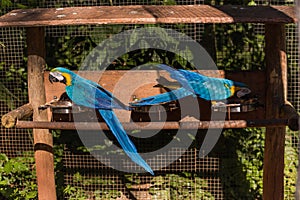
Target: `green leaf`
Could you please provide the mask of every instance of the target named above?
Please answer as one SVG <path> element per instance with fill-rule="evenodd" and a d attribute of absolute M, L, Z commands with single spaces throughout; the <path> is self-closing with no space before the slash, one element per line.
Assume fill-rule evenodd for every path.
<path fill-rule="evenodd" d="M 9 161 L 10 162 L 5 163 L 4 168 L 3 168 L 5 173 L 8 174 L 12 173 L 13 171 L 13 163 Z"/>

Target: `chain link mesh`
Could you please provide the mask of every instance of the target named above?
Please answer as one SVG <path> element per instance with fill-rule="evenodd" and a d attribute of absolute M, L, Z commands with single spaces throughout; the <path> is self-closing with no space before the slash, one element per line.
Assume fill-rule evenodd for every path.
<path fill-rule="evenodd" d="M 200 159 L 197 154 L 205 132 L 199 131 L 195 142 L 187 152 L 178 160 L 159 172 L 155 177 L 144 175 L 126 174 L 115 171 L 105 166 L 85 152 L 79 151 L 73 139 L 71 143 L 67 138 L 74 138 L 74 133 L 62 131 L 60 140 L 56 141 L 57 146 L 63 147 L 62 160 L 62 166 L 56 166 L 58 171 L 63 176 L 57 177 L 57 183 L 62 183 L 67 186 L 76 188 L 73 194 L 66 194 L 65 198 L 76 195 L 82 195 L 87 199 L 99 198 L 106 199 L 226 199 L 230 199 L 230 192 L 238 192 L 240 199 L 252 199 L 251 193 L 259 194 L 256 198 L 261 198 L 261 189 L 258 182 L 262 180 L 262 163 L 256 164 L 246 164 L 245 160 L 260 162 L 251 156 L 247 157 L 246 153 L 236 147 L 227 148 L 228 143 L 236 139 L 227 132 L 222 136 L 215 148 L 207 157 Z M 0 109 L 1 115 L 27 102 L 26 87 L 23 82 L 26 74 L 22 69 L 26 69 L 25 32 L 23 28 L 1 28 L 0 40 L 1 44 L 0 63 L 0 83 L 4 89 L 1 93 Z M 63 52 L 63 44 L 72 45 L 70 38 L 93 37 L 95 44 L 106 38 L 108 32 L 117 33 L 122 30 L 115 26 L 105 25 L 101 26 L 62 26 L 46 27 L 46 40 L 59 42 L 60 48 L 48 46 L 47 50 L 53 48 L 62 52 L 47 52 L 47 62 L 49 66 L 57 63 L 58 54 Z M 30 130 L 5 129 L 1 125 L 0 132 L 0 152 L 6 154 L 10 157 L 25 156 L 33 156 L 33 138 Z M 288 83 L 288 98 L 299 112 L 300 106 L 299 88 L 300 80 L 298 62 L 298 36 L 295 25 L 287 25 L 287 47 L 289 72 Z M 35 7 L 54 7 L 124 5 L 162 5 L 162 1 L 133 0 L 125 1 L 118 0 L 114 1 L 110 0 L 98 1 L 91 0 L 87 1 L 63 1 L 47 0 L 32 4 L 21 2 L 24 6 Z M 201 43 L 205 43 L 205 35 L 206 25 L 200 24 L 187 24 L 183 32 Z M 298 142 L 297 134 L 289 131 L 286 138 L 286 158 L 291 158 L 290 156 L 295 153 Z M 260 5 L 293 5 L 294 1 L 254 1 Z M 294 183 L 285 182 L 285 199 L 293 199 L 294 189 Z M 204 4 L 204 0 L 178 0 L 175 4 Z M 255 34 L 264 35 L 264 25 L 255 24 L 248 29 L 254 29 Z M 215 58 L 218 66 L 222 64 L 227 55 L 223 52 L 219 52 Z M 173 156 L 180 155 L 183 150 L 174 148 L 167 156 Z M 244 69 L 264 69 L 264 60 L 259 67 L 248 66 L 243 62 Z M 216 25 L 215 29 L 224 26 L 232 26 L 233 30 L 237 30 L 242 25 Z M 247 135 L 249 140 L 253 139 L 250 130 L 238 133 Z M 285 171 L 295 171 L 295 165 L 291 162 L 291 166 L 286 166 Z M 259 153 L 263 156 L 263 143 L 251 145 L 259 145 Z M 250 53 L 245 60 L 249 63 L 253 61 Z M 159 159 L 154 162 L 164 162 L 165 154 Z M 2 9 L 2 15 L 10 9 Z M 126 25 L 127 30 L 135 25 Z M 243 180 L 235 180 L 237 176 Z M 167 27 L 175 27 L 168 25 L 161 25 Z M 137 146 L 144 145 L 137 142 Z M 246 55 L 240 52 L 241 57 Z M 252 171 L 250 175 L 246 171 Z M 16 2 L 14 8 L 18 7 Z M 239 143 L 229 143 L 238 145 Z M 242 185 L 246 189 L 241 189 Z"/>

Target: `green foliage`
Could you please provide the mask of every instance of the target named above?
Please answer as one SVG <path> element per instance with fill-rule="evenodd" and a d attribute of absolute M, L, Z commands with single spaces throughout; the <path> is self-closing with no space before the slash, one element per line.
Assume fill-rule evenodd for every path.
<path fill-rule="evenodd" d="M 57 130 L 52 130 L 51 132 L 53 136 L 53 140 L 54 146 L 53 144 L 54 160 L 54 167 L 55 175 L 56 191 L 58 199 L 63 199 L 64 193 L 64 191 L 63 193 L 65 187 L 64 182 L 64 165 L 63 161 L 64 149 L 65 145 L 60 142 L 59 143 L 60 134 L 61 136 L 61 131 Z"/>
<path fill-rule="evenodd" d="M 96 27 L 89 27 L 83 26 L 75 28 L 66 28 L 67 35 L 59 38 L 53 37 L 49 38 L 46 44 L 48 49 L 46 58 L 49 67 L 62 66 L 74 70 L 81 66 L 84 67 L 89 67 L 89 69 L 99 69 L 99 63 L 106 63 L 110 69 L 129 69 L 151 62 L 159 62 L 168 64 L 174 66 L 187 66 L 189 69 L 189 63 L 183 57 L 190 59 L 194 59 L 192 53 L 189 49 L 181 49 L 179 42 L 162 29 L 153 29 L 153 32 L 149 31 L 149 37 L 146 41 L 133 31 L 127 38 L 116 38 L 108 43 L 107 38 L 109 38 L 113 35 L 128 29 L 144 27 L 152 27 L 155 25 L 137 25 L 133 27 L 126 25 L 109 25 L 102 28 L 102 34 L 98 35 L 84 36 L 76 36 L 72 37 L 73 34 L 78 35 L 84 35 L 87 31 L 92 32 L 96 30 Z M 141 47 L 136 50 L 131 51 L 112 59 L 115 60 L 109 60 L 111 55 L 118 55 L 123 51 L 124 45 L 135 47 Z M 172 49 L 177 50 L 177 54 L 163 50 L 161 49 Z M 180 31 L 185 29 L 183 25 L 174 27 Z M 149 48 L 154 45 L 158 48 L 157 49 Z M 89 55 L 91 59 L 87 60 L 84 59 Z M 102 45 L 100 48 L 95 48 L 98 44 Z M 161 39 L 157 39 L 158 35 Z"/>
<path fill-rule="evenodd" d="M 97 177 L 87 178 L 82 175 L 78 172 L 76 172 L 73 176 L 73 182 L 78 186 L 76 187 L 68 185 L 65 187 L 63 192 L 66 197 L 70 200 L 84 200 L 93 198 L 94 199 L 104 200 L 109 199 L 117 199 L 124 195 L 121 191 L 120 191 L 112 189 L 106 189 L 107 186 L 116 184 L 114 180 L 112 179 L 102 179 L 101 177 Z M 106 186 L 102 189 L 93 191 L 85 192 L 84 188 L 94 185 L 94 184 Z"/>
<path fill-rule="evenodd" d="M 239 199 L 242 197 L 245 199 L 262 199 L 263 181 L 263 158 L 265 134 L 265 129 L 257 128 L 248 128 L 244 129 L 232 129 L 224 131 L 224 136 L 222 146 L 220 151 L 225 152 L 228 156 L 222 156 L 222 173 L 221 175 L 226 199 Z M 285 195 L 284 199 L 294 199 L 295 187 L 297 174 L 298 158 L 297 150 L 298 138 L 297 132 L 287 131 L 285 143 L 285 158 L 284 179 Z"/>
<path fill-rule="evenodd" d="M 132 51 L 118 57 L 110 67 L 114 67 L 116 69 L 129 69 L 145 64 L 154 62 L 163 63 L 173 66 L 181 66 L 190 67 L 190 63 L 186 59 L 193 60 L 193 54 L 189 48 L 183 49 L 180 45 L 182 44 L 177 40 L 164 29 L 153 29 L 147 31 L 148 36 L 146 40 L 140 37 L 140 34 L 137 34 L 133 31 L 129 38 L 127 42 L 132 47 L 140 47 L 136 50 Z M 178 32 L 184 29 L 184 26 L 176 26 Z M 170 52 L 163 49 L 170 49 L 177 52 L 176 53 Z M 119 49 L 120 42 L 118 40 L 116 47 Z M 144 27 L 154 27 L 154 25 L 144 25 Z M 108 53 L 115 51 L 109 50 Z M 154 46 L 157 48 L 150 48 Z"/>
<path fill-rule="evenodd" d="M 67 197 L 68 200 L 85 200 L 89 199 L 102 200 L 108 200 L 119 199 L 124 195 L 121 191 L 113 190 L 96 190 L 92 192 L 88 192 L 83 189 L 84 188 L 69 186 L 71 185 L 67 185 L 64 191 L 64 193 Z"/>
<path fill-rule="evenodd" d="M 1 0 L 1 8 L 4 8 L 12 6 L 14 4 L 9 0 Z"/>
<path fill-rule="evenodd" d="M 298 151 L 297 153 L 298 146 L 297 148 L 298 140 L 298 132 L 293 132 L 288 130 L 286 134 L 285 147 L 285 155 L 284 160 L 285 164 L 284 173 L 284 187 L 285 191 L 284 195 L 284 199 L 294 199 L 294 196 L 296 189 L 297 167 L 298 165 Z"/>
<path fill-rule="evenodd" d="M 20 100 L 19 96 L 27 96 L 27 73 L 24 68 L 21 68 L 17 69 L 12 64 L 9 68 L 5 68 L 5 63 L 3 62 L 1 63 L 0 64 L 0 73 L 6 74 L 5 75 L 5 81 L 0 81 L 0 101 L 4 103 L 10 110 L 12 110 L 16 108 L 17 103 L 20 103 Z M 18 87 L 13 88 L 14 90 L 13 91 L 15 92 L 11 92 L 11 89 L 9 89 L 9 85 L 10 87 L 13 85 L 18 85 Z"/>
<path fill-rule="evenodd" d="M 100 43 L 111 36 L 120 32 L 126 25 L 109 25 L 107 26 L 102 26 L 102 34 L 93 35 L 93 34 L 86 36 L 88 32 L 89 33 L 93 32 L 97 32 L 97 27 L 93 26 L 83 26 L 69 27 L 65 29 L 66 35 L 62 37 L 52 37 L 46 38 L 46 48 L 48 49 L 46 59 L 48 66 L 55 67 L 59 66 L 66 67 L 73 70 L 77 69 L 82 64 L 84 60 L 91 51 Z M 101 55 L 105 55 L 106 49 L 103 49 L 103 52 L 101 52 Z M 117 48 L 118 47 L 122 44 L 118 44 Z"/>
<path fill-rule="evenodd" d="M 264 69 L 265 65 L 264 44 L 264 34 L 259 33 L 263 26 L 258 24 L 253 24 L 249 23 L 245 24 L 235 23 L 237 24 L 206 24 L 203 34 L 203 45 L 214 59 L 217 65 L 220 69 L 229 70 L 260 70 Z M 256 3 L 252 0 L 231 0 L 229 1 L 208 1 L 208 3 L 219 5 L 229 4 L 234 5 L 247 5 L 252 6 Z"/>
<path fill-rule="evenodd" d="M 229 129 L 224 132 L 224 137 L 223 142 L 221 149 L 222 152 L 226 152 L 227 156 L 222 157 L 222 170 L 221 175 L 226 199 L 239 199 L 243 196 L 243 199 L 262 199 L 263 163 L 264 141 L 264 129 L 256 128 L 247 128 L 245 129 Z"/>
<path fill-rule="evenodd" d="M 208 191 L 208 185 L 207 181 L 201 178 L 199 174 L 193 173 L 184 172 L 179 174 L 169 174 L 158 176 L 153 177 L 150 183 L 149 194 L 151 194 L 152 199 L 166 200 L 179 199 L 202 199 L 213 200 L 214 198 L 212 194 Z M 96 176 L 94 177 L 87 177 L 83 176 L 80 172 L 76 172 L 73 176 L 73 184 L 77 186 L 68 185 L 64 188 L 63 192 L 65 196 L 69 199 L 86 199 L 90 198 L 99 199 L 116 199 L 120 198 L 125 195 L 120 191 L 113 189 L 108 189 L 109 185 L 113 185 L 117 183 L 112 179 L 104 179 L 101 177 Z M 142 184 L 140 177 L 137 175 L 132 174 L 124 175 L 126 188 L 130 191 L 131 189 L 135 190 L 134 188 L 138 185 Z M 103 189 L 99 189 L 94 191 L 87 192 L 83 189 L 95 185 L 103 185 Z"/>
<path fill-rule="evenodd" d="M 46 59 L 49 58 L 48 61 L 48 65 L 57 66 L 61 66 L 66 67 L 70 69 L 76 69 L 82 62 L 85 56 L 87 56 L 87 52 L 91 51 L 95 46 L 94 45 L 93 40 L 92 42 L 91 37 L 87 36 L 75 37 L 66 36 L 62 38 L 52 38 L 47 44 L 47 49 L 51 49 L 52 50 L 47 52 L 48 54 Z"/>
<path fill-rule="evenodd" d="M 217 66 L 223 69 L 228 70 L 260 70 L 264 69 L 264 61 L 265 57 L 264 52 L 264 35 L 258 34 L 255 30 L 258 25 L 254 24 L 226 24 L 224 25 L 214 25 L 214 37 L 218 39 L 215 40 L 215 52 L 217 60 L 216 61 Z"/>
<path fill-rule="evenodd" d="M 176 5 L 176 0 L 152 0 L 152 4 L 157 5 Z"/>
<path fill-rule="evenodd" d="M 0 9 L 1 7 L 0 14 L 5 14 L 10 10 L 18 8 L 19 9 L 34 8 L 38 6 L 39 5 L 39 1 L 37 0 L 29 0 L 25 2 L 14 1 L 10 0 L 0 0 Z"/>
<path fill-rule="evenodd" d="M 207 191 L 208 187 L 207 181 L 201 178 L 198 174 L 185 172 L 178 174 L 167 174 L 163 176 L 157 176 L 152 179 L 151 184 L 149 191 L 152 196 L 152 199 L 162 200 L 189 199 L 202 199 L 213 200 L 214 198 L 212 194 Z"/>
<path fill-rule="evenodd" d="M 18 157 L 9 159 L 5 154 L 0 154 L 0 197 L 5 198 L 9 200 L 37 199 L 37 189 L 36 180 L 35 169 L 31 168 L 34 163 L 33 157 Z"/>

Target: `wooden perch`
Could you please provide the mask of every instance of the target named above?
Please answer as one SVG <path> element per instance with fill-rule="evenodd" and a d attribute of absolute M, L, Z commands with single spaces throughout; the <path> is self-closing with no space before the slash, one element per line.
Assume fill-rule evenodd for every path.
<path fill-rule="evenodd" d="M 179 122 L 150 122 L 152 123 L 144 122 L 126 122 L 122 123 L 124 129 L 129 130 L 140 130 L 138 129 L 146 130 L 177 129 L 204 129 L 213 128 L 215 129 L 232 128 L 261 127 L 283 127 L 287 125 L 287 120 L 283 119 L 270 119 L 268 120 L 242 120 L 220 121 L 195 121 L 187 122 L 189 121 Z M 75 130 L 110 130 L 104 122 L 97 123 L 99 122 L 52 122 L 30 121 L 18 121 L 16 125 L 17 128 L 24 128 L 47 129 Z"/>
<path fill-rule="evenodd" d="M 5 128 L 11 128 L 16 125 L 17 120 L 21 120 L 27 117 L 30 117 L 33 113 L 33 109 L 31 104 L 29 103 L 26 104 L 2 116 L 1 120 L 2 124 Z"/>
<path fill-rule="evenodd" d="M 298 113 L 290 102 L 285 102 L 281 109 L 281 114 L 283 117 L 288 119 L 288 124 L 287 124 L 290 129 L 294 131 L 298 131 L 299 130 L 299 126 L 300 120 L 299 115 Z"/>

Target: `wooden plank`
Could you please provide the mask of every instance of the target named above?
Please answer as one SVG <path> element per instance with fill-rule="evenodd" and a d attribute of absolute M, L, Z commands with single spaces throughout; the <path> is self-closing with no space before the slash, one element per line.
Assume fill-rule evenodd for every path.
<path fill-rule="evenodd" d="M 164 90 L 153 86 L 157 84 L 156 79 L 160 77 L 160 76 L 165 77 L 171 81 L 175 81 L 170 78 L 168 73 L 163 71 L 149 70 L 107 70 L 103 72 L 101 71 L 80 71 L 80 76 L 98 83 L 103 87 L 108 90 L 114 93 L 120 99 L 128 102 L 132 100 L 131 96 L 135 96 L 139 98 L 143 98 L 151 95 L 155 95 L 164 92 Z M 217 77 L 226 78 L 237 81 L 246 83 L 250 87 L 253 92 L 258 95 L 264 100 L 265 84 L 265 71 L 230 71 L 226 72 L 222 70 L 214 71 L 216 70 L 199 70 L 198 72 L 204 75 L 212 77 Z M 54 95 L 58 97 L 65 91 L 65 85 L 56 83 L 52 84 L 48 81 L 49 72 L 45 72 L 45 78 L 46 98 L 47 102 L 53 100 Z M 129 89 L 138 87 L 137 89 L 125 99 L 124 98 L 124 93 L 128 93 Z M 116 91 L 115 86 L 116 88 L 117 84 L 122 84 L 122 88 L 126 88 L 128 90 Z M 132 83 L 135 83 L 134 87 L 131 87 Z M 252 82 L 255 77 L 256 81 Z"/>
<path fill-rule="evenodd" d="M 38 109 L 39 105 L 44 104 L 46 99 L 45 97 L 44 76 L 43 72 L 45 67 L 45 49 L 44 32 L 44 28 L 26 28 L 27 37 L 28 57 L 28 88 L 29 102 L 32 106 L 33 110 L 33 121 L 47 121 L 47 113 L 44 111 L 39 111 Z M 33 129 L 34 143 L 35 156 L 38 191 L 38 196 L 39 200 L 56 200 L 56 195 L 54 173 L 54 168 L 53 145 L 52 136 L 47 129 Z"/>
<path fill-rule="evenodd" d="M 133 6 L 108 6 L 86 7 L 49 8 L 24 9 L 14 10 L 6 14 L 0 18 L 0 27 L 10 27 L 15 26 L 24 27 L 74 25 L 88 25 L 111 24 L 148 24 L 169 23 L 173 24 L 182 23 L 236 23 L 240 22 L 249 23 L 293 23 L 297 21 L 295 15 L 294 6 L 234 6 L 230 5 L 220 6 L 198 5 L 155 6 L 147 6 L 135 5 Z"/>
<path fill-rule="evenodd" d="M 133 100 L 133 96 L 140 98 L 146 97 L 159 94 L 165 92 L 165 90 L 153 86 L 157 84 L 156 79 L 162 76 L 170 80 L 168 73 L 163 71 L 158 72 L 154 70 L 107 70 L 103 73 L 99 71 L 81 71 L 80 75 L 90 80 L 97 82 L 105 88 L 110 91 L 119 99 L 124 103 L 127 104 Z M 210 70 L 200 70 L 199 72 L 202 74 L 213 77 L 225 77 L 229 79 L 246 83 L 252 91 L 252 93 L 258 96 L 261 103 L 265 102 L 265 71 L 251 71 L 229 72 Z M 48 74 L 46 71 L 45 76 L 45 85 L 47 102 L 53 100 L 53 96 L 60 97 L 63 92 L 65 92 L 65 85 L 57 83 L 51 84 L 48 79 Z M 265 119 L 265 109 L 262 107 L 257 109 L 259 110 L 243 113 L 232 113 L 230 120 L 249 119 Z M 129 122 L 131 117 L 133 120 L 139 118 L 146 119 L 145 115 L 118 110 L 118 116 L 121 122 Z M 199 99 L 199 106 L 201 109 L 201 120 L 210 120 L 210 104 L 206 101 Z M 167 118 L 171 121 L 176 120 L 181 120 L 181 113 L 175 111 L 168 114 L 173 115 Z"/>
<path fill-rule="evenodd" d="M 266 24 L 265 30 L 266 40 L 266 63 L 267 73 L 266 108 L 266 119 L 271 118 L 280 119 L 280 108 L 285 102 L 285 91 L 287 65 L 286 56 L 285 29 L 284 25 L 278 24 Z M 272 200 L 276 199 L 279 200 L 284 199 L 284 155 L 285 133 L 285 127 L 278 127 L 274 128 L 267 128 L 266 131 L 263 174 L 263 200 Z"/>

